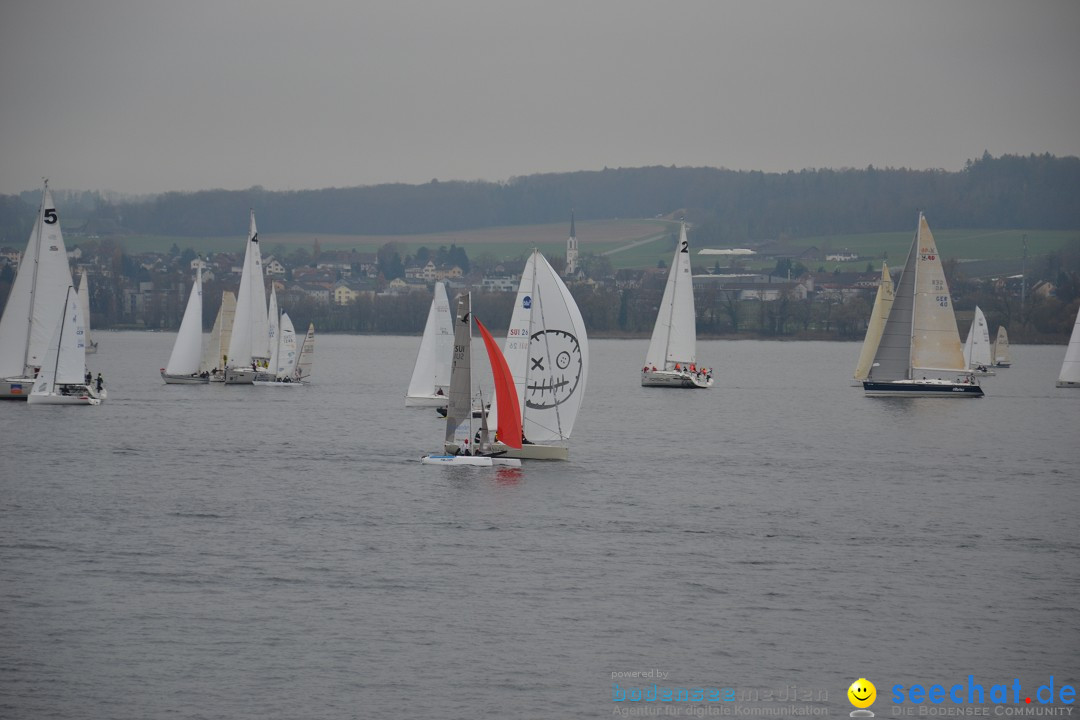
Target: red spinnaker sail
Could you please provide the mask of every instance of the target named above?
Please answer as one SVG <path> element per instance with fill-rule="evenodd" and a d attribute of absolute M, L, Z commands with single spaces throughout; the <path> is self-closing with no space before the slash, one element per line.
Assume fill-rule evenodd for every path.
<path fill-rule="evenodd" d="M 522 448 L 522 415 L 514 382 L 505 358 L 492 337 L 480 320 L 475 320 L 483 338 L 492 370 L 494 381 L 497 406 L 499 407 L 497 434 L 499 441 L 510 447 L 518 449 Z"/>

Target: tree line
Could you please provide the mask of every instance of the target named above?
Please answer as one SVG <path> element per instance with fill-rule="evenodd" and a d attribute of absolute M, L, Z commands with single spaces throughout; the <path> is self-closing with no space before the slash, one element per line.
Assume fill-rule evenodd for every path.
<path fill-rule="evenodd" d="M 1064 230 L 1080 228 L 1080 158 L 1048 155 L 984 155 L 955 172 L 898 168 L 816 169 L 778 173 L 711 168 L 645 167 L 528 175 L 502 182 L 433 180 L 421 185 L 398 184 L 296 191 L 269 191 L 259 187 L 236 191 L 171 192 L 138 200 L 121 200 L 99 195 L 86 220 L 138 234 L 196 237 L 242 235 L 246 230 L 248 208 L 255 208 L 262 226 L 281 232 L 381 235 L 418 234 L 499 226 L 562 222 L 574 208 L 577 218 L 650 217 L 683 209 L 695 215 L 700 243 L 733 242 L 774 238 L 907 230 L 919 209 L 933 214 L 935 228 L 965 227 Z M 24 243 L 37 206 L 0 195 L 0 237 Z"/>

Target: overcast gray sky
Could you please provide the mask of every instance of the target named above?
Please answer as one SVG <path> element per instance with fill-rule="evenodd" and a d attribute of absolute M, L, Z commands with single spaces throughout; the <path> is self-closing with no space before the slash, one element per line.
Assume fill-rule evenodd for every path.
<path fill-rule="evenodd" d="M 535 173 L 653 165 L 707 166 L 774 171 L 819 167 L 883 166 L 956 170 L 983 153 L 1080 155 L 1080 3 L 1076 0 L 913 0 L 904 2 L 733 0 L 422 0 L 258 0 L 3 0 L 0 4 L 0 194 L 36 187 L 45 175 L 56 188 L 113 190 L 134 193 L 221 188 L 297 189 L 454 179 L 500 180 Z"/>

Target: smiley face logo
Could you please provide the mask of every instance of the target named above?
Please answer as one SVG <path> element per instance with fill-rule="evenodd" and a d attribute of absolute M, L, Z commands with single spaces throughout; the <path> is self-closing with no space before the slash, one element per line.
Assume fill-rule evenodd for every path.
<path fill-rule="evenodd" d="M 580 383 L 583 366 L 581 348 L 575 335 L 561 330 L 545 330 L 536 333 L 530 338 L 529 365 L 525 394 L 525 407 L 537 409 L 553 408 L 571 397 Z"/>
<path fill-rule="evenodd" d="M 864 678 L 860 678 L 852 683 L 848 689 L 848 697 L 851 704 L 857 708 L 866 708 L 872 705 L 876 698 L 876 688 L 871 682 Z"/>

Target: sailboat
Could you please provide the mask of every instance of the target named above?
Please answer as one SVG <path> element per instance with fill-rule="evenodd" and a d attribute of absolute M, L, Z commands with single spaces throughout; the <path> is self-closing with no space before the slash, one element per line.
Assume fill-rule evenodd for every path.
<path fill-rule="evenodd" d="M 255 382 L 258 385 L 288 386 L 301 384 L 301 372 L 294 325 L 286 312 L 279 312 L 276 297 L 276 290 L 272 290 L 270 303 L 271 313 L 272 342 L 269 365 L 267 371 L 259 373 Z M 313 325 L 308 329 L 311 336 L 313 351 L 313 338 L 314 332 Z M 310 375 L 310 351 L 307 359 Z"/>
<path fill-rule="evenodd" d="M 25 399 L 33 386 L 35 377 L 42 366 L 58 317 L 63 312 L 65 293 L 73 284 L 57 213 L 46 179 L 37 217 L 0 321 L 0 398 Z"/>
<path fill-rule="evenodd" d="M 224 382 L 228 348 L 231 340 L 231 335 L 236 305 L 236 299 L 234 293 L 225 290 L 222 294 L 222 301 L 207 343 L 200 366 L 200 371 L 208 374 L 210 382 Z"/>
<path fill-rule="evenodd" d="M 89 301 L 88 278 L 86 270 L 82 269 L 80 277 L 80 282 L 78 288 L 78 298 L 83 319 L 85 326 L 85 336 L 86 350 L 87 354 L 92 354 L 97 352 L 98 343 L 92 340 L 90 329 L 90 312 Z"/>
<path fill-rule="evenodd" d="M 445 432 L 444 453 L 426 455 L 421 458 L 422 464 L 484 466 L 520 466 L 520 459 L 503 457 L 506 447 L 521 446 L 520 416 L 517 410 L 517 393 L 505 358 L 484 326 L 478 321 L 492 367 L 497 398 L 506 410 L 500 419 L 496 435 L 507 441 L 494 449 L 488 437 L 487 417 L 483 418 L 479 437 L 474 436 L 472 422 L 471 341 L 471 295 L 466 293 L 458 297 L 454 325 L 454 340 Z"/>
<path fill-rule="evenodd" d="M 309 322 L 309 327 L 305 336 L 301 341 L 297 354 L 297 360 L 295 369 L 293 373 L 293 383 L 304 383 L 309 381 L 312 373 L 313 360 L 315 347 L 315 329 L 313 323 Z"/>
<path fill-rule="evenodd" d="M 250 214 L 249 231 L 237 302 L 226 367 L 226 384 L 253 384 L 260 367 L 264 369 L 269 365 L 269 325 L 260 248 L 253 209 Z"/>
<path fill-rule="evenodd" d="M 996 374 L 990 368 L 992 364 L 992 350 L 985 316 L 980 308 L 976 305 L 971 326 L 964 344 L 963 354 L 967 368 L 977 375 L 992 375 Z"/>
<path fill-rule="evenodd" d="M 427 318 L 420 346 L 405 399 L 406 407 L 446 407 L 452 355 L 453 325 L 444 283 L 436 282 L 432 301 Z"/>
<path fill-rule="evenodd" d="M 85 332 L 76 290 L 73 286 L 69 286 L 66 293 L 40 372 L 27 399 L 28 404 L 77 405 L 99 405 L 108 396 L 103 387 L 99 392 L 88 381 L 89 373 L 85 373 Z"/>
<path fill-rule="evenodd" d="M 1011 358 L 1009 348 L 1009 342 L 1007 330 L 1004 325 L 1000 325 L 997 331 L 992 354 L 994 367 L 1001 368 L 1007 368 L 1011 366 Z"/>
<path fill-rule="evenodd" d="M 883 330 L 894 300 L 894 288 L 887 264 L 882 262 L 882 272 L 863 345 L 854 375 L 855 383 L 860 386 L 867 378 L 882 335 Z"/>
<path fill-rule="evenodd" d="M 1080 388 L 1080 311 L 1078 311 L 1077 317 L 1074 323 L 1069 342 L 1056 386 L 1060 388 Z"/>
<path fill-rule="evenodd" d="M 934 239 L 924 216 L 920 213 L 917 231 L 895 290 L 893 302 L 868 377 L 863 384 L 866 396 L 939 397 L 982 397 L 984 392 L 968 371 L 963 355 L 951 299 Z"/>
<path fill-rule="evenodd" d="M 713 385 L 712 371 L 698 366 L 696 355 L 696 322 L 690 257 L 685 223 L 681 223 L 678 246 L 672 261 L 641 376 L 641 386 L 697 388 L 707 388 Z"/>
<path fill-rule="evenodd" d="M 524 268 L 503 350 L 515 387 L 524 439 L 522 448 L 505 447 L 508 456 L 532 459 L 566 460 L 570 454 L 567 445 L 584 396 L 589 366 L 588 338 L 580 311 L 565 284 L 539 251 L 534 250 Z M 489 413 L 497 419 L 504 411 L 497 395 Z"/>
<path fill-rule="evenodd" d="M 209 382 L 209 373 L 200 369 L 203 353 L 202 314 L 202 294 L 201 267 L 199 267 L 190 293 L 173 348 L 166 367 L 161 369 L 161 377 L 166 384 L 204 384 Z"/>

